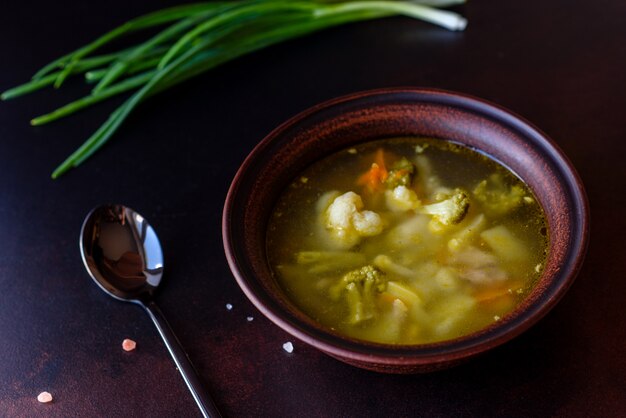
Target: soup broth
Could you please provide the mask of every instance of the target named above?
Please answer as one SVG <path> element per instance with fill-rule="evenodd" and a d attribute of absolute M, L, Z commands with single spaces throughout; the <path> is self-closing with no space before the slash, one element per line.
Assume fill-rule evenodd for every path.
<path fill-rule="evenodd" d="M 391 344 L 423 344 L 456 338 L 479 330 L 504 317 L 520 303 L 541 275 L 547 252 L 547 227 L 542 209 L 529 188 L 509 170 L 485 156 L 470 149 L 443 141 L 423 138 L 398 138 L 369 142 L 338 152 L 311 165 L 282 192 L 270 218 L 267 234 L 267 255 L 275 277 L 293 303 L 314 320 L 341 334 L 358 339 Z"/>

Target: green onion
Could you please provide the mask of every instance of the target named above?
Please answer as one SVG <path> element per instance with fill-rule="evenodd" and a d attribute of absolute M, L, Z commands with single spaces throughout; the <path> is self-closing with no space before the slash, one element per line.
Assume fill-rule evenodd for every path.
<path fill-rule="evenodd" d="M 83 163 L 108 141 L 138 104 L 147 98 L 238 57 L 263 48 L 333 26 L 396 15 L 401 15 L 426 21 L 451 30 L 463 30 L 468 22 L 463 17 L 453 12 L 436 8 L 462 4 L 465 0 L 361 1 L 300 0 L 241 0 L 239 1 L 200 3 L 168 8 L 136 18 L 110 31 L 88 44 L 46 65 L 34 75 L 31 81 L 6 91 L 0 96 L 2 100 L 11 99 L 51 85 L 59 88 L 69 76 L 81 74 L 87 82 L 97 82 L 90 94 L 31 120 L 31 125 L 42 125 L 74 113 L 113 96 L 135 90 L 82 145 L 54 170 L 52 177 L 56 178 L 70 169 Z M 137 45 L 106 55 L 92 56 L 96 51 L 127 34 L 161 26 L 165 27 Z"/>

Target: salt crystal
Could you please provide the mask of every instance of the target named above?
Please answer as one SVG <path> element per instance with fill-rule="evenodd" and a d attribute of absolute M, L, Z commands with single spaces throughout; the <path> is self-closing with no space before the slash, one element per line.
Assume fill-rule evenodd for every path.
<path fill-rule="evenodd" d="M 251 316 L 249 316 L 246 318 L 248 322 L 252 322 L 254 318 Z"/>
<path fill-rule="evenodd" d="M 231 310 L 233 309 L 233 305 L 229 303 L 226 304 L 226 309 L 230 311 Z"/>
<path fill-rule="evenodd" d="M 282 346 L 285 351 L 289 353 L 292 353 L 294 349 L 293 344 L 291 342 L 287 342 L 282 345 L 284 346 Z"/>
<path fill-rule="evenodd" d="M 37 400 L 41 403 L 48 403 L 52 401 L 53 400 L 52 396 L 49 392 L 45 391 L 43 392 L 42 392 L 37 396 Z"/>
<path fill-rule="evenodd" d="M 130 339 L 124 339 L 122 345 L 123 350 L 126 351 L 131 351 L 135 349 L 136 347 L 136 342 Z"/>

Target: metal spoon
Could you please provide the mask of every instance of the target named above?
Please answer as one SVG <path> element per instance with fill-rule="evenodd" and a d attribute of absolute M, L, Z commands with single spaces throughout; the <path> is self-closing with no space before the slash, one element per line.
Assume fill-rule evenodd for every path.
<path fill-rule="evenodd" d="M 157 328 L 178 369 L 204 417 L 221 417 L 213 401 L 203 388 L 199 378 L 181 345 L 153 299 L 153 295 L 162 279 L 164 263 L 162 249 L 155 231 L 141 215 L 133 210 L 122 205 L 104 205 L 93 209 L 86 217 L 81 229 L 80 248 L 83 261 L 91 277 L 106 293 L 119 300 L 138 304 L 144 308 Z"/>

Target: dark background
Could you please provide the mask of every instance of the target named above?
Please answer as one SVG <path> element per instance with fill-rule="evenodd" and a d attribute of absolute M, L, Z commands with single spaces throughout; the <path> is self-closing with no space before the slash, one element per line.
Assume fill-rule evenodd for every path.
<path fill-rule="evenodd" d="M 415 416 L 626 416 L 626 282 L 624 275 L 626 117 L 626 1 L 531 0 L 527 1 L 475 0 L 460 10 L 471 22 L 465 33 L 453 33 L 405 18 L 393 18 L 334 29 L 280 45 L 237 60 L 143 103 L 108 145 L 83 166 L 56 181 L 49 180 L 51 171 L 104 121 L 116 100 L 47 126 L 31 129 L 27 121 L 87 92 L 80 81 L 71 81 L 60 91 L 47 90 L 0 105 L 0 416 L 106 417 L 181 417 L 200 415 L 149 318 L 136 306 L 120 303 L 104 295 L 88 278 L 78 254 L 78 234 L 83 217 L 94 206 L 104 202 L 124 202 L 148 218 L 161 236 L 166 256 L 166 283 L 157 300 L 226 417 Z M 389 86 L 438 87 L 472 94 L 503 105 L 532 121 L 554 139 L 575 164 L 586 186 L 592 210 L 592 231 L 587 259 L 577 281 L 558 306 L 526 334 L 467 364 L 433 374 L 409 376 L 381 375 L 347 366 L 294 340 L 295 351 L 289 355 L 280 348 L 290 337 L 263 317 L 246 299 L 229 272 L 222 249 L 220 230 L 221 210 L 229 182 L 246 154 L 276 125 L 315 103 L 352 92 Z M 169 1 L 48 2 L 24 0 L 0 5 L 0 91 L 27 80 L 40 66 L 134 16 L 177 2 Z M 125 337 L 138 341 L 137 351 L 125 354 L 119 346 Z M 53 404 L 38 404 L 35 396 L 44 389 L 54 394 Z"/>

